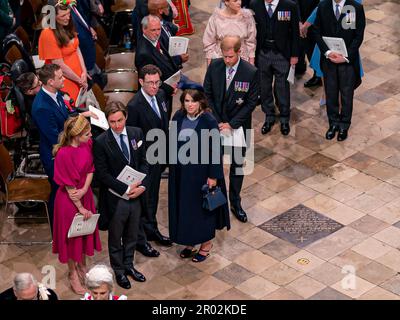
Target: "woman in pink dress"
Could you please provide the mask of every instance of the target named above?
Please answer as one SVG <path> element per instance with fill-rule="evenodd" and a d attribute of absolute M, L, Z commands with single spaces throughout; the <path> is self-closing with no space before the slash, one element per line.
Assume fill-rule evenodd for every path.
<path fill-rule="evenodd" d="M 54 214 L 53 253 L 58 253 L 60 263 L 68 263 L 69 273 L 69 279 L 72 289 L 75 293 L 83 295 L 86 291 L 84 287 L 84 281 L 86 273 L 86 256 L 93 256 L 94 250 L 101 251 L 101 243 L 97 226 L 94 233 L 90 235 L 68 238 L 68 231 L 76 214 L 82 214 L 85 220 L 89 219 L 95 211 L 95 206 L 93 194 L 90 186 L 92 181 L 94 169 L 92 151 L 91 129 L 89 123 L 84 116 L 79 115 L 78 117 L 71 117 L 65 122 L 64 129 L 59 138 L 59 144 L 55 145 L 53 152 L 55 157 L 54 174 L 54 180 L 59 186 L 55 199 Z"/>
<path fill-rule="evenodd" d="M 224 0 L 225 7 L 222 9 L 216 8 L 214 12 L 210 17 L 203 35 L 203 41 L 204 49 L 206 56 L 208 66 L 212 59 L 221 58 L 222 56 L 220 45 L 223 38 L 227 35 L 231 35 L 240 36 L 242 44 L 240 53 L 241 58 L 254 65 L 256 45 L 256 26 L 252 11 L 241 7 L 241 0 Z"/>

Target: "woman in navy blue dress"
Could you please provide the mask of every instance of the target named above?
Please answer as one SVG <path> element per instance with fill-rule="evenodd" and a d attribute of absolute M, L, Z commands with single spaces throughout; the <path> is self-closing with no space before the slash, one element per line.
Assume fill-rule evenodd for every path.
<path fill-rule="evenodd" d="M 215 230 L 225 228 L 230 229 L 229 213 L 227 203 L 211 212 L 202 208 L 203 199 L 202 186 L 206 184 L 210 187 L 220 186 L 226 197 L 226 190 L 223 171 L 222 156 L 220 145 L 220 138 L 217 121 L 208 109 L 205 95 L 201 91 L 189 89 L 184 91 L 181 97 L 181 109 L 176 112 L 172 120 L 170 131 L 177 127 L 176 141 L 170 141 L 170 148 L 175 144 L 178 148 L 173 152 L 175 157 L 171 157 L 172 153 L 170 149 L 169 182 L 169 236 L 173 242 L 187 246 L 180 253 L 181 258 L 191 258 L 195 262 L 202 262 L 209 256 L 212 245 L 212 240 L 215 236 Z M 196 244 L 201 244 L 198 253 L 195 248 Z"/>

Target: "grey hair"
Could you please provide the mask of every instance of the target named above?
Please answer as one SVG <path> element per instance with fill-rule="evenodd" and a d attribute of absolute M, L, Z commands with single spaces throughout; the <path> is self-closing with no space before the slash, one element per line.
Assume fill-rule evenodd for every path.
<path fill-rule="evenodd" d="M 16 292 L 20 292 L 20 291 L 28 289 L 32 285 L 38 287 L 38 285 L 37 281 L 34 276 L 30 273 L 19 273 L 14 277 L 13 282 L 13 287 Z"/>
<path fill-rule="evenodd" d="M 102 264 L 96 265 L 90 269 L 86 275 L 86 286 L 90 291 L 99 287 L 103 284 L 107 284 L 108 287 L 110 292 L 113 290 L 114 286 L 114 280 L 113 275 L 109 268 L 105 265 Z"/>
<path fill-rule="evenodd" d="M 155 19 L 161 22 L 160 18 L 158 16 L 152 15 L 148 15 L 144 17 L 143 17 L 141 21 L 142 28 L 147 29 L 149 22 L 150 18 Z"/>

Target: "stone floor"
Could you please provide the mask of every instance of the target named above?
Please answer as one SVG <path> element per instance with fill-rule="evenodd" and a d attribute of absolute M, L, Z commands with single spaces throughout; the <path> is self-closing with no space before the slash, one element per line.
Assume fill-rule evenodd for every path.
<path fill-rule="evenodd" d="M 180 259 L 177 254 L 180 249 L 177 245 L 167 249 L 155 246 L 163 253 L 157 258 L 146 258 L 137 253 L 135 266 L 148 277 L 145 283 L 134 283 L 130 291 L 116 290 L 118 294 L 125 294 L 132 299 L 399 299 L 400 291 L 400 84 L 400 40 L 398 28 L 400 24 L 400 1 L 366 0 L 364 4 L 367 18 L 367 26 L 361 51 L 365 73 L 362 86 L 355 93 L 353 123 L 348 140 L 341 143 L 325 140 L 324 135 L 327 128 L 325 109 L 319 107 L 320 90 L 303 89 L 303 84 L 311 75 L 310 71 L 292 87 L 292 129 L 289 137 L 283 137 L 276 125 L 270 135 L 260 136 L 263 115 L 259 107 L 253 114 L 255 134 L 255 171 L 244 179 L 243 206 L 248 211 L 249 223 L 243 224 L 232 217 L 232 230 L 218 232 L 211 257 L 203 263 L 197 264 Z M 66 266 L 59 264 L 47 245 L 20 246 L 12 245 L 0 245 L 0 290 L 9 287 L 14 272 L 31 271 L 41 280 L 52 265 L 56 272 L 56 290 L 62 299 L 79 299 L 69 290 L 66 278 Z M 190 37 L 190 61 L 185 68 L 191 79 L 201 81 L 205 70 L 205 63 L 201 47 L 201 35 L 217 0 L 192 0 L 191 14 L 196 28 L 196 34 Z M 37 238 L 48 231 L 45 224 L 29 225 L 4 221 L 4 207 L 1 212 L 2 218 L 2 238 Z M 167 234 L 166 181 L 163 181 L 158 217 L 162 232 Z M 104 250 L 89 261 L 108 263 L 108 250 Z M 293 218 L 283 215 L 288 209 L 293 213 Z M 106 233 L 102 232 L 103 245 L 106 249 Z"/>

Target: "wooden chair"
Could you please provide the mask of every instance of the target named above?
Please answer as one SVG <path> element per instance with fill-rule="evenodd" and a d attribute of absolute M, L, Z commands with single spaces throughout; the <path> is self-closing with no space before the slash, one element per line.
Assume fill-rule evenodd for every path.
<path fill-rule="evenodd" d="M 105 107 L 106 103 L 106 98 L 103 92 L 100 87 L 97 83 L 94 83 L 92 87 L 92 89 L 93 93 L 97 100 L 99 104 L 102 111 L 104 112 Z"/>
<path fill-rule="evenodd" d="M 112 101 L 119 101 L 123 103 L 126 106 L 133 97 L 134 97 L 135 93 L 132 92 L 117 91 L 113 92 L 105 93 L 105 97 L 108 103 Z"/>
<path fill-rule="evenodd" d="M 7 51 L 4 56 L 6 62 L 10 65 L 12 65 L 15 61 L 19 59 L 23 59 L 23 56 L 19 48 L 14 44 L 7 50 Z"/>
<path fill-rule="evenodd" d="M 28 53 L 31 53 L 32 48 L 28 34 L 22 26 L 18 26 L 14 32 L 22 42 L 25 49 Z"/>
<path fill-rule="evenodd" d="M 138 72 L 119 72 L 115 72 L 107 73 L 107 84 L 104 89 L 104 92 L 114 92 L 119 91 L 134 92 L 138 92 Z"/>
<path fill-rule="evenodd" d="M 5 211 L 7 215 L 8 204 L 13 203 L 30 202 L 43 203 L 45 207 L 49 227 L 50 239 L 51 239 L 50 222 L 47 203 L 50 195 L 50 185 L 47 179 L 39 178 L 13 178 L 14 174 L 14 167 L 9 153 L 2 142 L 0 144 L 0 175 L 5 187 Z M 1 241 L 0 244 L 36 244 L 51 243 L 51 240 L 49 241 Z"/>

